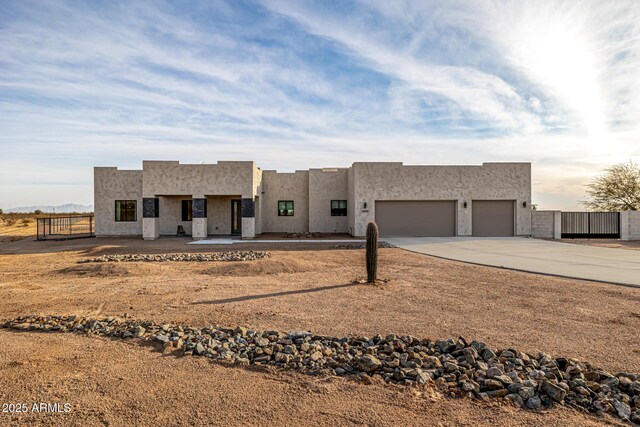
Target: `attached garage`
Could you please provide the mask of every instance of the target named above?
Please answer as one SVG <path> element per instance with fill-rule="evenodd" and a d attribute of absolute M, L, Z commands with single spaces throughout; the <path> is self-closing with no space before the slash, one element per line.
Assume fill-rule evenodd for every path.
<path fill-rule="evenodd" d="M 480 237 L 503 237 L 514 236 L 514 219 L 515 213 L 513 200 L 472 200 L 472 235 Z"/>
<path fill-rule="evenodd" d="M 375 219 L 378 226 L 380 235 L 386 237 L 396 236 L 417 237 L 447 237 L 456 235 L 456 201 L 375 201 Z"/>

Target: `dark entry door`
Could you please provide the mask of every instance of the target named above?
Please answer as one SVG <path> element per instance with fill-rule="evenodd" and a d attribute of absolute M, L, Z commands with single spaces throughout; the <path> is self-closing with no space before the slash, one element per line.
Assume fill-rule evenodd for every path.
<path fill-rule="evenodd" d="M 241 199 L 232 199 L 231 202 L 231 235 L 241 235 L 242 233 L 241 205 Z"/>

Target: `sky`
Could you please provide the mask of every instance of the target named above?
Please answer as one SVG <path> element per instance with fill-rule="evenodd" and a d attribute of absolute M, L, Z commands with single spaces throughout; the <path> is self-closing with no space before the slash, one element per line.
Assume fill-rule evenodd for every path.
<path fill-rule="evenodd" d="M 179 160 L 184 163 L 214 163 L 219 160 L 253 160 L 263 169 L 291 170 L 336 166 L 345 167 L 356 161 L 401 161 L 407 164 L 474 164 L 515 161 L 532 163 L 533 202 L 540 209 L 576 210 L 585 193 L 585 184 L 609 164 L 640 160 L 640 0 L 525 1 L 453 0 L 279 1 L 59 1 L 0 0 L 0 208 L 65 203 L 93 204 L 93 166 L 117 166 L 122 169 L 140 169 L 142 160 Z"/>

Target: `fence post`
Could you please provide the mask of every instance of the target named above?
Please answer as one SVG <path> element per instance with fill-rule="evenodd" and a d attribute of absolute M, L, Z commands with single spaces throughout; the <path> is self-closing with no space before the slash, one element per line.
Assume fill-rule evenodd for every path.
<path fill-rule="evenodd" d="M 553 239 L 561 239 L 562 237 L 562 212 L 560 211 L 554 211 L 553 213 L 554 217 L 553 224 Z"/>

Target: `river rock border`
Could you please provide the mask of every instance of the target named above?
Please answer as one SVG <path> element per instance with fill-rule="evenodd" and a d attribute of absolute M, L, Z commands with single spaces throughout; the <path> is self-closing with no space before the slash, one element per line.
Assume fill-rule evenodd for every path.
<path fill-rule="evenodd" d="M 155 341 L 168 350 L 244 365 L 270 365 L 285 369 L 292 369 L 306 373 L 344 376 L 377 377 L 387 382 L 409 386 L 431 383 L 448 396 L 465 396 L 481 399 L 499 398 L 506 399 L 523 408 L 536 409 L 563 405 L 598 415 L 608 413 L 623 420 L 640 423 L 640 375 L 626 372 L 611 374 L 586 363 L 563 357 L 555 357 L 543 352 L 533 355 L 513 349 L 494 349 L 478 341 L 467 342 L 464 338 L 440 340 L 420 339 L 408 335 L 329 337 L 305 332 L 254 331 L 243 327 L 229 328 L 208 326 L 203 328 L 166 324 L 115 317 L 91 318 L 76 316 L 41 316 L 31 315 L 17 318 L 0 325 L 2 327 L 21 331 L 72 332 L 126 339 L 133 338 Z"/>
<path fill-rule="evenodd" d="M 133 254 L 111 255 L 103 255 L 98 257 L 83 259 L 79 263 L 121 262 L 202 262 L 225 261 L 252 261 L 270 257 L 271 253 L 267 251 L 228 251 L 224 252 L 198 253 L 148 254 Z"/>
<path fill-rule="evenodd" d="M 334 249 L 341 249 L 345 250 L 360 249 L 366 249 L 366 245 L 364 244 L 338 244 L 331 247 Z M 379 241 L 381 242 L 378 242 L 378 248 L 395 248 L 397 247 L 393 245 L 383 241 Z"/>

